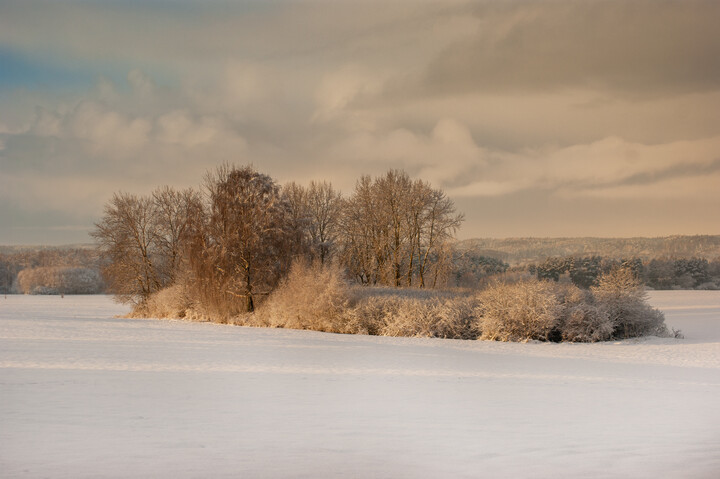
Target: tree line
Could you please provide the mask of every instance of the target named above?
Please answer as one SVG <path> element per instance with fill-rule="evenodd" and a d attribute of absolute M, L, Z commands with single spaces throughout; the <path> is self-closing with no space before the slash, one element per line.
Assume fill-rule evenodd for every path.
<path fill-rule="evenodd" d="M 0 293 L 6 294 L 14 292 L 27 293 L 50 293 L 55 294 L 77 292 L 84 294 L 90 294 L 104 291 L 104 285 L 99 274 L 99 258 L 95 249 L 85 248 L 24 248 L 5 248 L 6 252 L 0 252 Z"/>
<path fill-rule="evenodd" d="M 287 274 L 294 260 L 338 263 L 359 284 L 433 288 L 448 281 L 453 257 L 449 244 L 464 219 L 444 192 L 421 180 L 413 180 L 403 171 L 391 170 L 379 177 L 362 176 L 346 198 L 327 181 L 313 181 L 307 187 L 293 182 L 282 185 L 250 166 L 223 165 L 205 174 L 200 190 L 191 189 L 179 190 L 164 185 L 146 196 L 116 193 L 105 206 L 104 214 L 92 233 L 103 261 L 102 272 L 110 290 L 122 300 L 140 305 L 156 292 L 171 286 L 181 286 L 198 308 L 213 316 L 228 316 L 255 309 L 257 303 L 267 296 Z"/>
<path fill-rule="evenodd" d="M 710 261 L 704 258 L 675 258 L 663 257 L 644 260 L 639 258 L 621 259 L 607 258 L 597 255 L 584 257 L 550 257 L 539 263 L 529 265 L 526 270 L 540 279 L 559 281 L 564 276 L 578 286 L 585 288 L 597 285 L 598 279 L 602 274 L 606 273 L 619 266 L 631 270 L 645 285 L 654 289 L 720 289 L 720 258 Z"/>
<path fill-rule="evenodd" d="M 640 258 L 644 261 L 649 261 L 654 258 L 704 258 L 711 259 L 720 257 L 720 235 L 679 235 L 666 237 L 603 238 L 591 237 L 547 238 L 477 238 L 457 242 L 457 249 L 463 251 L 471 250 L 478 254 L 495 257 L 509 263 L 512 266 L 520 266 L 540 262 L 549 257 L 571 257 L 600 256 L 606 258 Z"/>

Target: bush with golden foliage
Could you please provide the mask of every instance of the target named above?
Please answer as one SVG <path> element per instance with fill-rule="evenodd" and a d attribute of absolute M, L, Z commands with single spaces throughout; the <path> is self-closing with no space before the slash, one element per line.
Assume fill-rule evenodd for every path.
<path fill-rule="evenodd" d="M 343 332 L 343 317 L 350 301 L 349 286 L 340 267 L 332 263 L 322 264 L 318 261 L 312 263 L 302 260 L 295 260 L 287 276 L 258 310 L 254 322 L 265 326 L 298 329 L 307 329 L 330 332 Z"/>
<path fill-rule="evenodd" d="M 562 306 L 556 294 L 555 285 L 546 281 L 531 280 L 510 284 L 499 283 L 492 285 L 479 295 L 481 316 L 479 322 L 479 328 L 481 332 L 481 339 L 508 341 L 539 340 L 544 341 L 550 340 L 559 326 Z"/>

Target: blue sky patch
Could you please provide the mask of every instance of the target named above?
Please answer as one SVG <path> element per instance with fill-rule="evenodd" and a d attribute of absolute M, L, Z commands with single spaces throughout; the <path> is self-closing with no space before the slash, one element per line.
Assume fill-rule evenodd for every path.
<path fill-rule="evenodd" d="M 92 85 L 95 81 L 97 74 L 86 69 L 73 68 L 69 65 L 63 65 L 56 61 L 43 59 L 36 56 L 29 56 L 13 50 L 0 47 L 0 89 L 9 89 L 21 88 L 34 89 L 64 89 L 76 87 L 81 87 L 85 88 Z"/>

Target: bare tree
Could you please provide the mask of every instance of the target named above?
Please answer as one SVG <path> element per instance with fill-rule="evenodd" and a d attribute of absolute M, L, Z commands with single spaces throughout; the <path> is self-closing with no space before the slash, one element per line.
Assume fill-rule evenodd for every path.
<path fill-rule="evenodd" d="M 151 198 L 122 193 L 116 193 L 105 207 L 105 212 L 101 221 L 95 225 L 95 229 L 91 234 L 98 242 L 100 253 L 104 263 L 102 270 L 110 291 L 114 292 L 121 301 L 139 303 L 146 301 L 150 294 L 160 289 L 162 285 L 161 279 L 155 264 L 157 257 L 157 236 L 154 232 L 154 206 Z"/>
<path fill-rule="evenodd" d="M 178 275 L 183 270 L 184 248 L 184 240 L 191 216 L 199 211 L 201 200 L 199 193 L 192 189 L 176 190 L 168 186 L 157 188 L 152 194 L 153 206 L 153 227 L 152 231 L 158 252 L 157 269 L 164 285 L 175 283 Z"/>
<path fill-rule="evenodd" d="M 407 173 L 397 170 L 391 170 L 384 176 L 377 178 L 374 184 L 375 193 L 379 201 L 382 214 L 382 220 L 387 227 L 387 235 L 385 239 L 385 251 L 391 267 L 389 282 L 397 288 L 401 285 L 403 263 L 405 258 L 404 251 L 410 248 L 411 238 L 411 233 L 408 222 L 408 213 L 412 198 L 412 182 Z"/>
<path fill-rule="evenodd" d="M 444 264 L 442 260 L 447 258 L 447 242 L 452 239 L 464 220 L 464 215 L 456 213 L 453 202 L 440 190 L 429 189 L 424 189 L 425 194 L 423 203 L 424 209 L 421 215 L 422 221 L 419 229 L 418 248 L 419 259 L 418 272 L 421 287 L 425 287 L 425 276 L 431 263 L 430 259 L 435 257 L 437 266 Z M 442 268 L 437 267 L 433 281 L 433 288 L 436 284 Z"/>
<path fill-rule="evenodd" d="M 387 226 L 383 223 L 378 201 L 375 195 L 371 176 L 362 176 L 357 182 L 353 193 L 344 204 L 341 219 L 342 243 L 342 262 L 349 272 L 353 276 L 362 284 L 376 284 L 381 281 L 380 271 L 384 269 L 386 261 L 383 245 L 387 230 Z"/>
<path fill-rule="evenodd" d="M 308 200 L 308 190 L 304 187 L 294 182 L 289 182 L 282 186 L 281 191 L 282 200 L 287 206 L 289 226 L 292 235 L 293 249 L 298 252 L 309 250 L 311 241 L 309 235 L 310 216 Z"/>
<path fill-rule="evenodd" d="M 343 206 L 341 194 L 332 188 L 331 183 L 325 181 L 319 182 L 312 181 L 307 189 L 306 198 L 307 211 L 309 218 L 308 229 L 314 252 L 323 264 L 333 255 L 339 232 L 339 224 Z"/>
<path fill-rule="evenodd" d="M 437 284 L 446 252 L 445 244 L 451 239 L 463 221 L 463 216 L 455 213 L 454 203 L 440 190 L 434 189 L 428 184 L 420 180 L 412 181 L 404 171 L 391 170 L 383 176 L 373 180 L 366 176 L 358 181 L 354 192 L 345 203 L 342 218 L 343 263 L 363 283 L 381 283 L 396 286 L 412 286 L 415 278 L 419 279 L 419 287 L 425 287 L 428 272 L 434 265 L 433 287 Z"/>

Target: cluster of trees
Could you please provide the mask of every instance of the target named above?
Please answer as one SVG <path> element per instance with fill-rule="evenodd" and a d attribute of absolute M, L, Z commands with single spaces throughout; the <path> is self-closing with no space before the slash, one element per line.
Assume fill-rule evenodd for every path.
<path fill-rule="evenodd" d="M 289 271 L 293 260 L 304 258 L 322 263 L 336 261 L 361 284 L 426 287 L 438 285 L 451 260 L 448 243 L 463 220 L 444 193 L 419 180 L 411 180 L 405 172 L 393 170 L 378 178 L 362 177 L 346 199 L 327 182 L 313 182 L 307 187 L 292 183 L 280 186 L 272 178 L 249 167 L 223 165 L 205 176 L 201 193 L 191 189 L 180 191 L 165 186 L 146 196 L 116 193 L 106 206 L 104 215 L 92 234 L 97 241 L 104 262 L 103 273 L 111 290 L 122 300 L 143 306 L 151 295 L 165 288 L 180 285 L 198 310 L 211 317 L 229 317 L 244 311 L 253 311 L 259 299 L 266 297 Z"/>
<path fill-rule="evenodd" d="M 150 196 L 140 196 L 123 193 L 116 193 L 105 207 L 105 214 L 91 234 L 97 241 L 102 262 L 102 272 L 108 287 L 121 301 L 132 302 L 143 298 L 173 283 L 178 273 L 182 271 L 185 258 L 183 242 L 194 207 L 199 207 L 200 199 L 198 194 L 191 190 L 178 191 L 168 187 L 156 189 Z"/>
<path fill-rule="evenodd" d="M 655 289 L 720 289 L 720 258 L 710 261 L 704 258 L 659 258 L 651 260 L 644 265 L 643 278 L 647 285 Z"/>
<path fill-rule="evenodd" d="M 559 281 L 561 277 L 565 276 L 576 285 L 585 288 L 597 285 L 600 276 L 619 266 L 630 270 L 646 285 L 655 289 L 720 289 L 720 258 L 712 261 L 702 258 L 656 258 L 644 261 L 640 258 L 620 259 L 605 258 L 600 256 L 589 256 L 587 257 L 550 257 L 539 263 L 528 265 L 527 270 L 538 278 Z"/>
<path fill-rule="evenodd" d="M 62 292 L 78 290 L 83 293 L 100 292 L 104 291 L 104 284 L 99 274 L 99 259 L 95 249 L 75 247 L 59 248 L 40 248 L 34 247 L 6 248 L 0 254 L 0 293 L 4 294 L 13 292 L 58 294 Z M 84 270 L 82 282 L 78 278 L 79 270 Z M 60 270 L 67 271 L 75 270 L 73 273 L 59 273 Z M 22 277 L 26 278 L 20 283 Z"/>
<path fill-rule="evenodd" d="M 443 192 L 396 169 L 376 178 L 362 176 L 349 196 L 344 197 L 327 182 L 312 182 L 306 187 L 292 182 L 282 186 L 253 168 L 224 165 L 206 174 L 201 192 L 162 187 L 146 197 L 116 193 L 105 207 L 105 214 L 94 230 L 109 287 L 124 301 L 135 302 L 135 315 L 185 317 L 256 326 L 288 327 L 347 333 L 501 340 L 594 341 L 650 334 L 666 334 L 662 314 L 645 304 L 636 269 L 643 263 L 612 264 L 596 257 L 546 261 L 532 270 L 540 279 L 524 277 L 510 282 L 507 263 L 467 251 L 452 250 L 451 241 L 463 218 Z M 467 281 L 502 273 L 506 280 L 485 289 L 434 289 L 440 284 Z M 564 273 L 590 290 L 556 282 Z"/>
<path fill-rule="evenodd" d="M 395 286 L 437 286 L 442 273 L 449 269 L 452 257 L 448 245 L 463 220 L 463 216 L 456 213 L 453 202 L 441 191 L 420 180 L 412 181 L 405 172 L 391 170 L 386 175 L 373 179 L 365 175 L 357 183 L 353 194 L 345 201 L 340 218 L 342 237 L 342 262 L 361 284 L 381 284 Z"/>

